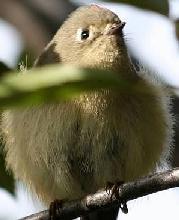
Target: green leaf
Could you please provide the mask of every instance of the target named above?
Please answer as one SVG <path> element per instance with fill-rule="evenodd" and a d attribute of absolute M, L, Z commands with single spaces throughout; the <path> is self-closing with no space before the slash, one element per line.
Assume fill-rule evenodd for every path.
<path fill-rule="evenodd" d="M 50 65 L 52 66 L 47 66 L 30 70 L 25 73 L 12 73 L 5 76 L 1 79 L 0 84 L 0 106 L 3 107 L 18 106 L 27 105 L 38 104 L 55 101 L 62 101 L 74 97 L 80 93 L 98 89 L 101 88 L 110 88 L 112 87 L 120 89 L 128 89 L 129 87 L 127 82 L 123 80 L 116 74 L 109 72 L 100 70 L 82 69 L 76 67 L 60 65 Z"/>
<path fill-rule="evenodd" d="M 5 166 L 5 162 L 4 157 L 2 153 L 2 151 L 0 153 L 0 187 L 4 188 L 10 192 L 10 193 L 14 194 L 15 186 L 14 179 L 12 175 L 8 172 L 6 171 Z M 1 151 L 2 149 L 3 148 L 0 148 Z"/>
<path fill-rule="evenodd" d="M 111 2 L 115 2 L 128 4 L 139 7 L 143 9 L 151 10 L 162 14 L 168 16 L 169 12 L 169 5 L 168 0 L 110 0 L 112 1 L 108 0 Z"/>

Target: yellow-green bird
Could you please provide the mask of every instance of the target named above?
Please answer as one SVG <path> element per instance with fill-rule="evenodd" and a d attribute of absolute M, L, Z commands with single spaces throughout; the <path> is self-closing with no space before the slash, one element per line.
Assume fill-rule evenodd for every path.
<path fill-rule="evenodd" d="M 29 188 L 37 194 L 43 203 L 48 205 L 57 198 L 63 201 L 79 199 L 106 186 L 108 182 L 129 181 L 134 180 L 155 170 L 159 166 L 167 164 L 170 154 L 172 134 L 172 117 L 170 113 L 170 102 L 164 88 L 143 71 L 137 72 L 130 60 L 123 35 L 122 30 L 125 24 L 118 16 L 108 9 L 93 5 L 80 7 L 69 16 L 37 60 L 35 64 L 37 66 L 54 63 L 59 63 L 91 68 L 91 72 L 95 68 L 105 70 L 111 70 L 134 86 L 140 85 L 146 92 L 133 92 L 109 89 L 104 89 L 79 95 L 77 98 L 59 103 L 42 105 L 37 107 L 28 107 L 24 109 L 10 109 L 4 112 L 2 123 L 2 128 L 4 135 L 7 167 L 12 170 L 16 178 L 25 182 Z M 108 220 L 116 219 L 117 213 L 117 207 L 91 214 L 83 219 Z"/>

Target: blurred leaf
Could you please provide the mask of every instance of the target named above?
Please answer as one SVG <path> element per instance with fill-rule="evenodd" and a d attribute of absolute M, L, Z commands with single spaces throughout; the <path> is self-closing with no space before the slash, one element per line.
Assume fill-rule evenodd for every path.
<path fill-rule="evenodd" d="M 0 106 L 5 107 L 23 105 L 39 104 L 48 102 L 64 100 L 71 98 L 79 94 L 79 93 L 94 90 L 100 88 L 109 88 L 113 87 L 124 90 L 128 90 L 130 88 L 127 82 L 119 78 L 119 75 L 109 72 L 100 70 L 82 69 L 70 66 L 58 65 L 53 65 L 49 66 L 46 66 L 42 68 L 35 68 L 25 73 L 18 74 L 16 73 L 12 73 L 5 76 L 0 80 Z"/>
<path fill-rule="evenodd" d="M 14 185 L 14 180 L 12 175 L 6 171 L 5 166 L 5 162 L 2 152 L 0 152 L 0 187 L 4 188 L 9 191 L 9 192 L 14 194 L 15 184 Z M 2 150 L 1 146 L 0 149 L 1 150 Z"/>
<path fill-rule="evenodd" d="M 168 0 L 109 0 L 107 1 L 114 2 L 123 3 L 128 4 L 139 7 L 143 9 L 151 10 L 162 14 L 168 16 L 169 12 L 169 5 Z"/>

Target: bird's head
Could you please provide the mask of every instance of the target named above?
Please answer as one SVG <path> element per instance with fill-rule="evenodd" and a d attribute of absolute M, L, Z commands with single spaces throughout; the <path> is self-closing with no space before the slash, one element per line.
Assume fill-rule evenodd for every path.
<path fill-rule="evenodd" d="M 64 23 L 59 30 L 53 39 L 54 49 L 57 54 L 59 54 L 60 61 L 64 63 L 73 64 L 84 67 L 97 67 L 106 68 L 114 66 L 114 64 L 120 65 L 120 63 L 125 54 L 127 54 L 122 31 L 125 23 L 120 20 L 118 16 L 111 11 L 105 8 L 95 5 L 88 6 L 83 6 L 74 11 Z"/>

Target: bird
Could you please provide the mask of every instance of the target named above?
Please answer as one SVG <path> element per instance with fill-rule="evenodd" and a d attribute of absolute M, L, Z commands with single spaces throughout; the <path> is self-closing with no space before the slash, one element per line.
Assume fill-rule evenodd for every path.
<path fill-rule="evenodd" d="M 163 166 L 169 163 L 172 148 L 173 120 L 170 98 L 163 85 L 149 73 L 142 69 L 137 71 L 130 59 L 123 31 L 125 24 L 114 12 L 101 6 L 92 4 L 80 7 L 71 13 L 35 62 L 34 67 L 38 67 L 55 63 L 71 65 L 81 68 L 108 70 L 117 74 L 132 85 L 140 86 L 145 89 L 146 93 L 131 92 L 111 89 L 101 89 L 89 92 L 83 93 L 71 100 L 16 109 L 8 109 L 4 111 L 2 118 L 2 130 L 5 147 L 6 160 L 7 168 L 13 172 L 16 179 L 23 181 L 31 191 L 37 194 L 40 200 L 47 205 L 56 199 L 67 201 L 79 199 L 100 189 L 105 187 L 108 182 L 116 183 L 118 181 L 132 181 L 157 170 L 157 166 Z M 118 208 L 111 208 L 94 213 L 80 219 L 91 219 L 96 220 L 117 219 Z"/>

